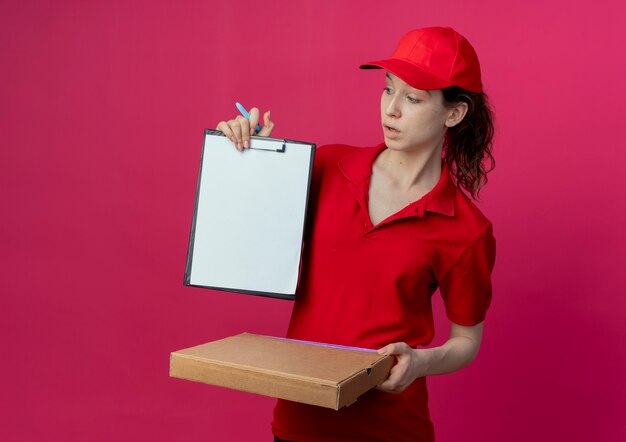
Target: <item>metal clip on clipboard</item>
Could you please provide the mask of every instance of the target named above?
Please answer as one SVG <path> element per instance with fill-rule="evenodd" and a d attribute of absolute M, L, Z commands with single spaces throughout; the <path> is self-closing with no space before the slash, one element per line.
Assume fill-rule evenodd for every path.
<path fill-rule="evenodd" d="M 285 151 L 288 140 L 284 139 L 267 137 L 251 136 L 251 145 L 250 149 L 257 150 L 273 151 L 274 152 L 284 153 Z M 223 132 L 216 130 L 209 129 L 205 129 L 205 135 L 217 135 L 224 136 Z"/>
<path fill-rule="evenodd" d="M 271 151 L 284 153 L 286 148 L 286 140 L 277 138 L 259 137 L 252 136 L 250 143 L 250 149 Z"/>

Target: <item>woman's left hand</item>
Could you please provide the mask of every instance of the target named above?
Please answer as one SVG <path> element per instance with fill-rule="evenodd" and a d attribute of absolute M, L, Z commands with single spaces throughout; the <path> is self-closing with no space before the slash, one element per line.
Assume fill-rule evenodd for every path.
<path fill-rule="evenodd" d="M 410 347 L 405 343 L 394 343 L 380 349 L 378 353 L 382 355 L 394 355 L 397 361 L 396 365 L 392 367 L 389 378 L 376 388 L 391 393 L 401 393 L 416 379 L 420 377 L 453 372 L 466 366 L 474 359 L 478 352 L 482 338 L 483 326 L 482 322 L 473 326 L 467 326 L 451 323 L 450 337 L 442 346 L 422 349 L 415 349 Z"/>
<path fill-rule="evenodd" d="M 389 378 L 376 388 L 389 393 L 401 393 L 416 379 L 425 375 L 430 364 L 429 349 L 414 349 L 410 347 L 405 343 L 392 343 L 377 351 L 381 355 L 395 355 L 397 363 L 392 367 Z"/>

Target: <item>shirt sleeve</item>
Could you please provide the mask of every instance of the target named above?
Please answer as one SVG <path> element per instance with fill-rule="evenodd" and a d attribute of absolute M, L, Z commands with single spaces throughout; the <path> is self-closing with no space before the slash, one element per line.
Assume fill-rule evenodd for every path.
<path fill-rule="evenodd" d="M 443 276 L 439 282 L 440 290 L 445 305 L 447 317 L 454 323 L 465 326 L 473 326 L 483 321 L 491 302 L 492 294 L 491 274 L 495 261 L 495 242 L 491 225 L 487 230 L 464 252 L 458 260 Z"/>

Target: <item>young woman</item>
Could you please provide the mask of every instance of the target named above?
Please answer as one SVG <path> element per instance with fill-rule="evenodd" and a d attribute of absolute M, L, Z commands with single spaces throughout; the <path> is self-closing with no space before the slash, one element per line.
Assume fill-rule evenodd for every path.
<path fill-rule="evenodd" d="M 355 404 L 338 411 L 281 400 L 277 401 L 272 426 L 276 441 L 434 441 L 434 432 L 428 410 L 425 376 L 453 372 L 472 362 L 480 347 L 485 315 L 491 300 L 491 272 L 496 254 L 491 224 L 471 201 L 486 181 L 486 174 L 492 167 L 491 143 L 493 132 L 492 116 L 482 86 L 478 59 L 470 43 L 451 28 L 427 28 L 410 31 L 401 39 L 391 58 L 362 65 L 363 69 L 378 68 L 386 70 L 381 100 L 381 121 L 384 143 L 368 149 L 336 144 L 320 147 L 316 154 L 302 277 L 288 332 L 290 338 L 377 349 L 382 354 L 394 355 L 397 362 L 384 384 L 362 396 Z M 250 120 L 241 117 L 216 125 L 241 151 L 247 147 L 259 119 L 259 111 L 253 108 Z M 441 347 L 425 348 L 434 336 L 431 297 L 439 287 L 451 325 L 450 337 Z M 269 136 L 274 125 L 266 111 L 261 136 Z"/>

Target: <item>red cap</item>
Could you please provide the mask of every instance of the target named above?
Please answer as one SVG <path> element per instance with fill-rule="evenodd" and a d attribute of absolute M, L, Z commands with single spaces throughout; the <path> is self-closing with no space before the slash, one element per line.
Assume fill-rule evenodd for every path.
<path fill-rule="evenodd" d="M 392 73 L 414 88 L 425 90 L 441 89 L 452 86 L 457 86 L 472 92 L 482 92 L 480 67 L 477 55 L 474 49 L 466 39 L 450 27 L 432 27 L 413 30 L 404 35 L 390 58 L 383 60 L 370 62 L 361 66 L 360 69 L 375 69 L 382 68 Z"/>

